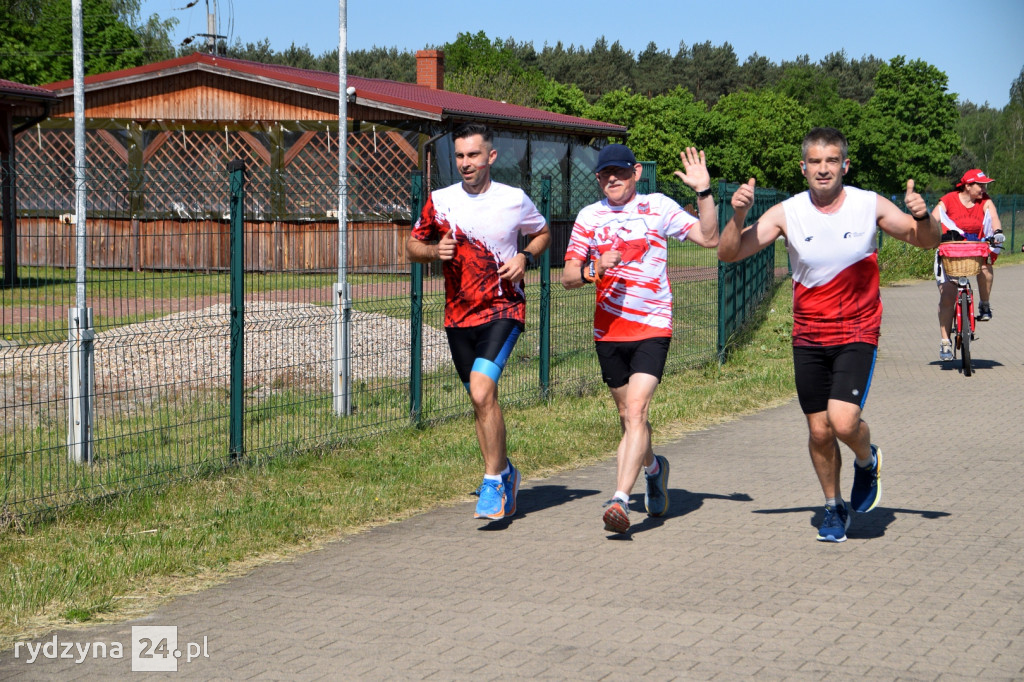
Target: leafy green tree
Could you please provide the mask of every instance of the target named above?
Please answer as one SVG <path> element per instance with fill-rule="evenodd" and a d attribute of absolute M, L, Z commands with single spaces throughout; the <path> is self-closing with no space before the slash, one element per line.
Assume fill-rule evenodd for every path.
<path fill-rule="evenodd" d="M 708 114 L 706 104 L 695 100 L 690 92 L 682 88 L 677 88 L 668 93 L 651 98 L 622 89 L 605 94 L 594 106 L 591 118 L 627 126 L 630 130 L 629 145 L 638 159 L 656 162 L 658 184 L 663 187 L 680 185 L 672 173 L 681 167 L 679 154 L 685 147 L 696 144 L 696 135 L 703 127 Z"/>
<path fill-rule="evenodd" d="M 1011 85 L 1010 92 L 1010 101 L 1000 114 L 996 139 L 996 149 L 993 155 L 992 168 L 987 170 L 999 183 L 997 189 L 999 193 L 1024 193 L 1024 67 Z"/>
<path fill-rule="evenodd" d="M 843 99 L 848 99 L 865 105 L 874 93 L 874 83 L 878 70 L 886 63 L 882 60 L 871 55 L 856 59 L 848 59 L 844 51 L 830 53 L 819 62 L 820 68 L 825 75 L 834 79 L 837 84 L 839 96 Z"/>
<path fill-rule="evenodd" d="M 30 84 L 39 84 L 70 79 L 73 74 L 73 48 L 71 3 L 66 0 L 1 0 L 0 5 L 0 68 L 5 77 Z M 142 65 L 154 58 L 164 58 L 175 53 L 168 36 L 177 20 L 161 20 L 154 14 L 144 23 L 139 20 L 140 0 L 82 0 L 84 70 L 87 75 Z"/>
<path fill-rule="evenodd" d="M 875 82 L 874 95 L 864 108 L 860 124 L 851 138 L 851 182 L 887 194 L 895 194 L 904 189 L 906 179 L 914 178 L 919 188 L 929 188 L 948 173 L 950 158 L 960 150 L 960 142 L 956 129 L 958 115 L 955 95 L 947 93 L 947 75 L 939 69 L 921 60 L 908 60 L 902 56 L 896 56 L 879 69 Z M 857 140 L 857 157 L 853 156 L 853 139 Z"/>
<path fill-rule="evenodd" d="M 625 50 L 617 40 L 610 47 L 603 36 L 597 40 L 583 61 L 581 69 L 569 82 L 574 83 L 585 93 L 589 100 L 595 101 L 604 93 L 633 86 L 636 64 L 631 52 Z"/>
<path fill-rule="evenodd" d="M 755 52 L 749 56 L 745 62 L 739 68 L 738 83 L 741 88 L 754 89 L 759 89 L 763 87 L 770 87 L 780 78 L 780 68 L 767 58 Z"/>
<path fill-rule="evenodd" d="M 445 90 L 533 107 L 538 101 L 540 92 L 546 85 L 545 79 L 536 68 L 525 69 L 522 59 L 529 59 L 533 49 L 518 45 L 514 40 L 490 39 L 481 31 L 476 34 L 460 33 L 455 42 L 444 45 L 445 59 Z"/>
<path fill-rule="evenodd" d="M 546 80 L 537 95 L 536 106 L 548 111 L 585 118 L 594 118 L 593 107 L 587 100 L 586 96 L 577 86 L 572 84 L 566 85 L 553 80 Z"/>
<path fill-rule="evenodd" d="M 636 91 L 649 96 L 666 93 L 674 87 L 672 69 L 672 55 L 667 51 L 662 51 L 658 49 L 656 44 L 652 41 L 647 46 L 637 57 L 636 79 Z"/>
<path fill-rule="evenodd" d="M 740 79 L 739 67 L 737 57 L 730 43 L 726 42 L 719 46 L 712 45 L 710 41 L 691 46 L 687 56 L 682 45 L 675 59 L 676 68 L 681 84 L 692 92 L 696 98 L 713 105 L 721 96 L 737 90 Z"/>
<path fill-rule="evenodd" d="M 762 185 L 792 192 L 803 190 L 803 182 L 798 172 L 802 138 L 810 127 L 810 112 L 795 99 L 768 89 L 757 91 L 743 91 L 727 95 L 719 99 L 710 114 L 716 119 L 709 129 L 715 131 L 716 139 L 705 140 L 709 164 L 719 176 L 730 181 L 743 182 L 752 176 Z"/>
<path fill-rule="evenodd" d="M 387 48 L 375 46 L 369 50 L 361 50 L 349 52 L 347 59 L 348 74 L 371 78 L 377 78 L 401 82 L 414 83 L 416 79 L 416 62 L 415 55 L 409 51 L 399 52 L 396 47 Z M 335 66 L 333 70 L 337 71 L 337 49 L 331 55 Z"/>
<path fill-rule="evenodd" d="M 963 172 L 974 167 L 991 169 L 993 159 L 996 153 L 1000 128 L 1001 111 L 991 108 L 986 104 L 979 107 L 970 101 L 959 105 L 959 117 L 957 123 L 957 129 L 963 151 L 960 155 L 968 165 L 955 165 L 950 169 L 949 179 L 954 180 L 962 176 Z M 963 153 L 969 150 L 969 154 Z"/>

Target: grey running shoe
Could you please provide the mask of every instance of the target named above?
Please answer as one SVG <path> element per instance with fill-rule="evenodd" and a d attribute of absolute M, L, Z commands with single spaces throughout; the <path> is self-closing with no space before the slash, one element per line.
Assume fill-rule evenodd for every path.
<path fill-rule="evenodd" d="M 659 464 L 659 472 L 654 475 L 645 475 L 646 482 L 645 506 L 649 515 L 655 517 L 663 516 L 667 511 L 669 499 L 667 486 L 669 474 L 669 462 L 664 456 L 654 455 Z"/>
<path fill-rule="evenodd" d="M 603 517 L 605 530 L 614 533 L 624 533 L 630 528 L 629 511 L 628 504 L 616 498 L 613 498 L 604 504 L 605 510 Z"/>

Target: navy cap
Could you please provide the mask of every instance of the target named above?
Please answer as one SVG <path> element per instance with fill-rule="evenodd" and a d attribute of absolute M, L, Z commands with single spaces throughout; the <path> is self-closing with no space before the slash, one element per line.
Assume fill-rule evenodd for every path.
<path fill-rule="evenodd" d="M 598 156 L 595 172 L 599 172 L 608 167 L 631 168 L 635 166 L 637 162 L 633 153 L 627 146 L 620 144 L 609 144 L 601 149 Z"/>

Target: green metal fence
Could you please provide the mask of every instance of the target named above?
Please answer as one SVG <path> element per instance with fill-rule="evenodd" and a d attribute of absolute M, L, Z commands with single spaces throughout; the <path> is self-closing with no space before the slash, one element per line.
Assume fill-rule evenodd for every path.
<path fill-rule="evenodd" d="M 262 168 L 182 169 L 179 183 L 168 183 L 166 170 L 125 183 L 123 173 L 96 167 L 88 169 L 90 207 L 103 207 L 86 220 L 87 281 L 77 282 L 71 169 L 19 166 L 16 182 L 34 201 L 17 212 L 17 272 L 3 272 L 0 371 L 1 380 L 0 513 L 23 515 L 224 469 L 237 460 L 253 461 L 323 447 L 386 432 L 472 414 L 469 401 L 452 365 L 443 328 L 443 279 L 437 265 L 408 266 L 403 245 L 427 188 L 420 174 L 404 178 L 410 198 L 407 210 L 359 214 L 348 222 L 346 272 L 352 303 L 348 377 L 350 412 L 339 414 L 334 393 L 338 226 L 317 203 L 316 213 L 267 219 L 260 214 L 274 184 Z M 592 337 L 593 288 L 566 291 L 558 284 L 575 211 L 600 197 L 591 172 L 574 168 L 557 187 L 540 169 L 524 183 L 551 224 L 554 245 L 527 276 L 528 324 L 504 373 L 500 393 L 504 405 L 531 404 L 552 395 L 578 395 L 602 388 Z M 668 265 L 674 293 L 674 336 L 667 371 L 714 362 L 775 271 L 774 263 L 749 266 L 762 278 L 721 277 L 714 250 L 672 242 Z M 81 283 L 94 321 L 91 442 L 87 462 L 76 461 L 68 360 L 76 345 L 69 338 L 68 316 Z M 336 175 L 291 175 L 287 190 L 291 197 L 337 197 Z M 175 214 L 143 215 L 130 197 L 141 185 L 152 202 L 178 207 Z M 364 193 L 394 186 L 395 178 L 356 174 L 350 187 Z M 720 324 L 721 300 L 737 301 L 727 326 Z M 730 187 L 720 186 L 721 220 L 725 221 Z M 692 206 L 693 196 L 675 198 Z"/>

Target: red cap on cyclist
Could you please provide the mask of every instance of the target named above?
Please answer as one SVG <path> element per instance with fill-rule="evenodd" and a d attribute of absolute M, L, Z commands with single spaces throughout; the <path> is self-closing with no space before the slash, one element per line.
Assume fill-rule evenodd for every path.
<path fill-rule="evenodd" d="M 994 180 L 988 176 L 980 169 L 971 169 L 964 173 L 957 185 L 959 188 L 971 183 L 986 184 L 991 182 Z"/>

